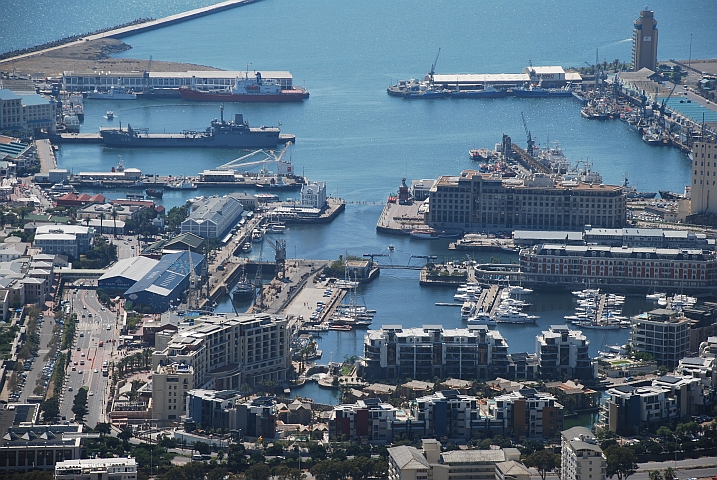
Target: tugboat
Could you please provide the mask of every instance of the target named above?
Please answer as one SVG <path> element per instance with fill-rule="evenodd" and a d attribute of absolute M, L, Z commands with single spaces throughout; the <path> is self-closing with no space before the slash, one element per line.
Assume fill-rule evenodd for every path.
<path fill-rule="evenodd" d="M 164 191 L 160 189 L 146 188 L 145 192 L 148 197 L 159 198 L 161 199 L 163 197 L 163 193 Z"/>
<path fill-rule="evenodd" d="M 249 281 L 243 273 L 240 280 L 231 292 L 232 300 L 237 302 L 249 300 L 253 299 L 255 294 L 255 290 L 254 286 L 250 280 Z"/>

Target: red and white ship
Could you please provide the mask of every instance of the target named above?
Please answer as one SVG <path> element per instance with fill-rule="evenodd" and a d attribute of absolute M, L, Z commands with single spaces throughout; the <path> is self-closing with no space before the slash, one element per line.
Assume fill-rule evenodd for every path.
<path fill-rule="evenodd" d="M 309 93 L 304 87 L 294 87 L 290 89 L 283 89 L 278 81 L 273 79 L 263 79 L 260 72 L 255 72 L 255 78 L 250 78 L 247 71 L 244 78 L 236 77 L 233 88 L 211 86 L 207 85 L 194 85 L 178 89 L 182 99 L 201 101 L 228 102 L 299 102 L 309 97 Z"/>

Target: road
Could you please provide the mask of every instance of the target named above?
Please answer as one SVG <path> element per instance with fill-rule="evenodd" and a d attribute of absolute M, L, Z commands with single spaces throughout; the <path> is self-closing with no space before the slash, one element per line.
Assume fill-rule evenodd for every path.
<path fill-rule="evenodd" d="M 124 259 L 134 257 L 139 255 L 140 250 L 138 238 L 134 235 L 130 236 L 124 236 L 120 235 L 116 238 L 111 238 L 110 241 L 117 246 L 118 259 Z"/>
<path fill-rule="evenodd" d="M 32 364 L 31 370 L 27 372 L 26 384 L 21 393 L 19 401 L 22 403 L 26 402 L 29 397 L 34 395 L 33 391 L 39 378 L 43 377 L 43 369 L 47 363 L 51 361 L 52 357 L 48 357 L 49 351 L 48 345 L 53 336 L 53 329 L 56 323 L 50 311 L 47 316 L 38 318 L 38 332 L 40 336 L 38 355 Z"/>
<path fill-rule="evenodd" d="M 72 409 L 75 394 L 83 385 L 89 389 L 87 414 L 84 421 L 93 428 L 94 424 L 107 421 L 105 409 L 109 394 L 108 385 L 109 377 L 102 377 L 102 366 L 104 361 L 111 362 L 113 354 L 116 350 L 117 343 L 111 343 L 119 336 L 118 322 L 116 313 L 105 309 L 101 306 L 94 290 L 80 288 L 75 290 L 69 289 L 67 294 L 71 303 L 73 311 L 79 314 L 75 340 L 71 352 L 71 359 L 66 379 L 60 411 L 67 419 L 73 418 Z"/>

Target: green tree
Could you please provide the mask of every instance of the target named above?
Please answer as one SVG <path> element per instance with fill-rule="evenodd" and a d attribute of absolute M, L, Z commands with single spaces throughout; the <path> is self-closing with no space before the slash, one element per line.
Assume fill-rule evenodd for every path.
<path fill-rule="evenodd" d="M 526 459 L 525 464 L 528 466 L 535 467 L 538 471 L 542 479 L 545 480 L 547 473 L 552 471 L 559 465 L 560 459 L 559 455 L 556 454 L 549 450 L 540 450 L 542 451 L 537 451 L 529 455 Z"/>
<path fill-rule="evenodd" d="M 57 396 L 53 396 L 47 400 L 42 403 L 41 408 L 45 421 L 58 418 L 60 414 L 59 405 L 59 400 Z"/>
<path fill-rule="evenodd" d="M 271 474 L 271 470 L 269 466 L 263 463 L 257 463 L 248 468 L 245 473 L 245 478 L 248 480 L 268 480 Z"/>
<path fill-rule="evenodd" d="M 664 480 L 676 480 L 676 473 L 672 467 L 668 467 L 664 469 L 664 474 L 663 476 Z"/>
<path fill-rule="evenodd" d="M 609 478 L 613 478 L 613 476 L 617 475 L 618 480 L 626 480 L 628 477 L 636 472 L 638 467 L 636 460 L 636 456 L 632 449 L 618 445 L 613 445 L 606 450 L 605 453 L 607 463 L 606 474 Z"/>
<path fill-rule="evenodd" d="M 649 480 L 663 480 L 663 478 L 662 473 L 658 470 L 653 470 L 649 472 Z"/>
<path fill-rule="evenodd" d="M 672 432 L 669 426 L 665 425 L 661 426 L 657 429 L 656 434 L 660 437 L 664 439 L 668 438 L 672 436 Z"/>
<path fill-rule="evenodd" d="M 109 423 L 98 423 L 95 428 L 95 431 L 103 435 L 109 435 L 111 431 L 111 427 Z"/>

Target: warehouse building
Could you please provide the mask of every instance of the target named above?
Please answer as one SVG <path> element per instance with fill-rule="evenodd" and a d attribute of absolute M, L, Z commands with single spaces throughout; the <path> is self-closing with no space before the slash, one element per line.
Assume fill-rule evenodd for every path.
<path fill-rule="evenodd" d="M 214 196 L 193 205 L 193 210 L 189 216 L 181 225 L 181 233 L 191 233 L 203 238 L 217 238 L 221 239 L 240 220 L 243 210 L 242 204 L 234 195 L 229 195 L 221 197 Z"/>
<path fill-rule="evenodd" d="M 119 260 L 103 275 L 98 279 L 98 287 L 108 292 L 124 293 L 136 283 L 147 275 L 160 261 L 142 256 Z"/>
<path fill-rule="evenodd" d="M 135 306 L 148 313 L 160 313 L 166 311 L 169 307 L 171 302 L 178 300 L 185 289 L 189 286 L 190 276 L 190 263 L 192 264 L 197 275 L 201 275 L 204 257 L 198 253 L 182 252 L 165 255 L 148 273 L 125 292 L 125 298 L 133 302 Z"/>

